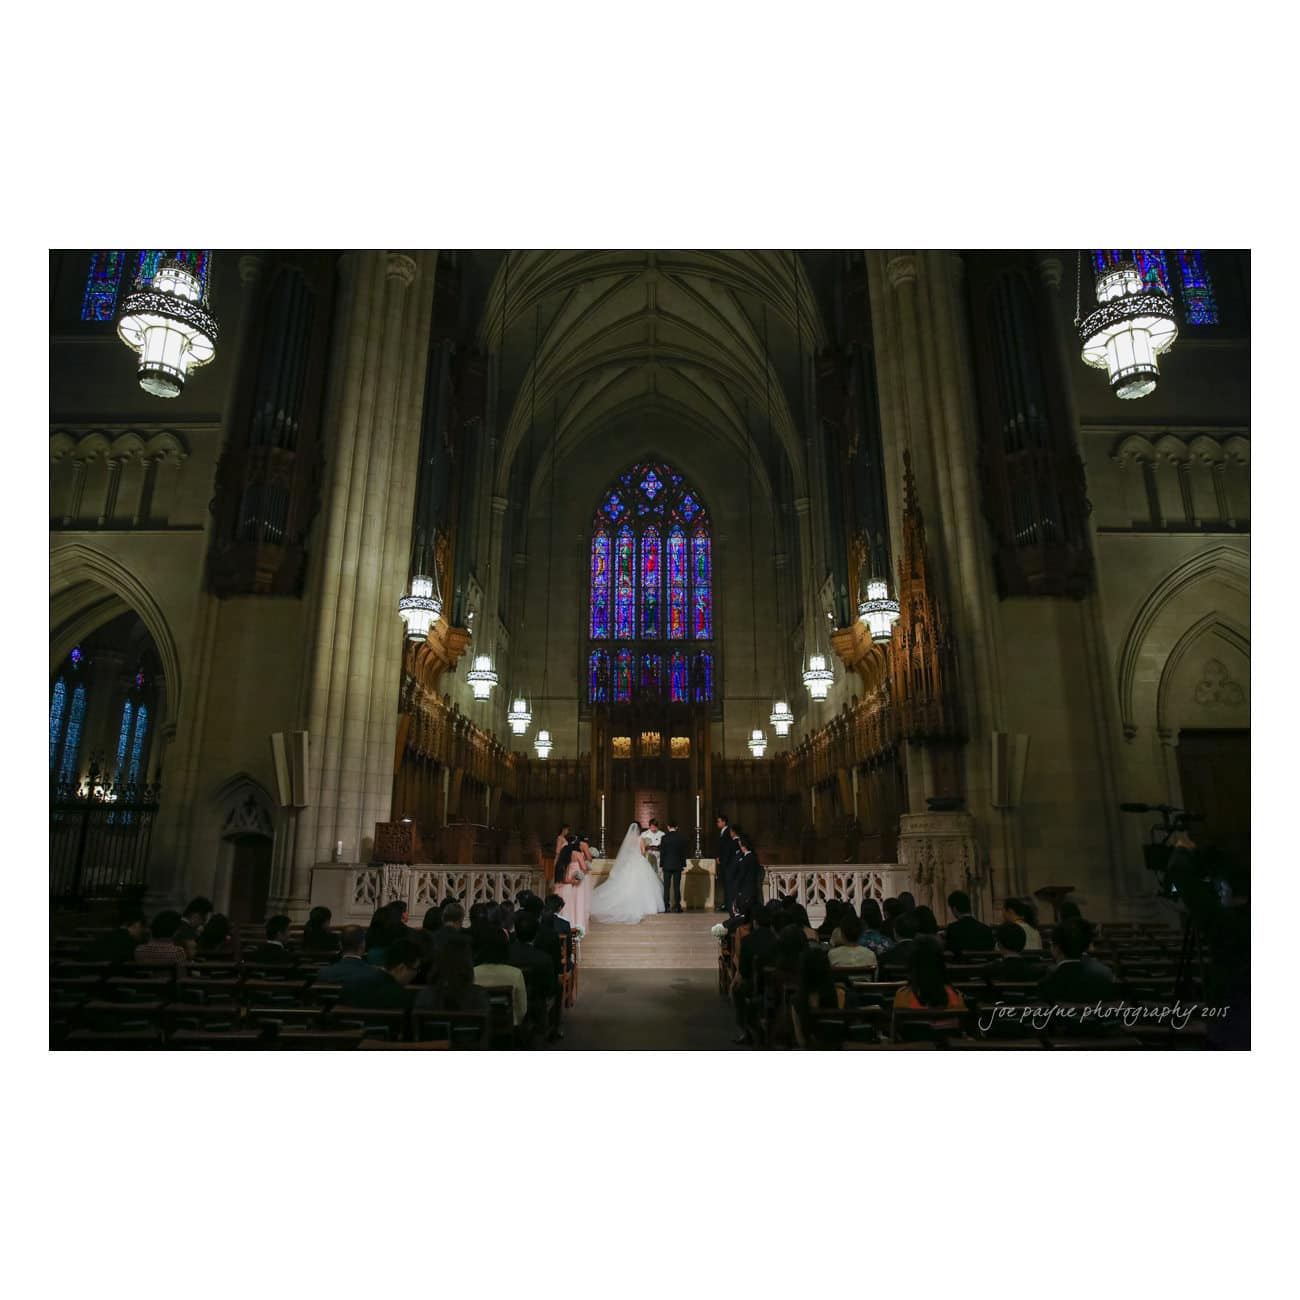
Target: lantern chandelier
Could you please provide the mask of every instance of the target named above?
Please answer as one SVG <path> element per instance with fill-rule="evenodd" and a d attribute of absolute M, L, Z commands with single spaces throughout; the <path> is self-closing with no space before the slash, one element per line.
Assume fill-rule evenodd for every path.
<path fill-rule="evenodd" d="M 1075 324 L 1079 332 L 1083 361 L 1090 366 L 1106 370 L 1115 397 L 1132 400 L 1150 394 L 1156 388 L 1159 374 L 1157 357 L 1169 349 L 1177 339 L 1177 326 L 1173 303 L 1164 293 L 1144 284 L 1138 266 L 1130 260 L 1103 267 L 1096 277 L 1097 308 L 1081 323 L 1077 282 Z M 1081 282 L 1082 255 L 1080 251 L 1077 281 Z"/>
<path fill-rule="evenodd" d="M 442 614 L 442 600 L 435 590 L 435 578 L 418 572 L 411 580 L 410 593 L 399 598 L 398 605 L 398 614 L 406 626 L 406 637 L 408 641 L 421 642 L 426 640 L 429 630 Z"/>
<path fill-rule="evenodd" d="M 470 684 L 475 700 L 484 701 L 489 699 L 493 688 L 499 683 L 498 675 L 494 669 L 489 655 L 484 654 L 475 657 L 473 666 L 466 674 L 466 680 Z"/>
<path fill-rule="evenodd" d="M 764 732 L 759 728 L 754 728 L 747 743 L 753 758 L 762 758 L 765 753 L 767 742 Z"/>
<path fill-rule="evenodd" d="M 181 394 L 190 370 L 213 360 L 218 333 L 217 324 L 208 309 L 204 288 L 189 266 L 174 259 L 163 259 L 151 281 L 137 281 L 132 293 L 124 299 L 117 323 L 118 337 L 139 356 L 138 377 L 141 389 L 161 398 L 174 398 Z"/>
<path fill-rule="evenodd" d="M 802 679 L 812 699 L 821 702 L 827 698 L 834 679 L 834 673 L 827 665 L 826 657 L 819 653 L 815 653 L 808 657 L 808 666 L 803 670 Z"/>
<path fill-rule="evenodd" d="M 879 578 L 873 578 L 868 581 L 866 599 L 859 602 L 858 612 L 860 620 L 869 630 L 872 642 L 878 644 L 888 643 L 891 639 L 893 626 L 900 618 L 900 605 L 898 601 L 889 597 L 887 582 Z"/>
<path fill-rule="evenodd" d="M 524 698 L 516 696 L 507 715 L 507 720 L 514 735 L 519 736 L 525 735 L 532 720 L 532 714 Z"/>
<path fill-rule="evenodd" d="M 546 759 L 551 751 L 553 743 L 550 731 L 543 728 L 538 731 L 534 744 L 539 759 Z"/>
<path fill-rule="evenodd" d="M 783 737 L 788 735 L 795 720 L 794 714 L 785 700 L 776 702 L 769 717 L 769 721 L 778 737 Z"/>

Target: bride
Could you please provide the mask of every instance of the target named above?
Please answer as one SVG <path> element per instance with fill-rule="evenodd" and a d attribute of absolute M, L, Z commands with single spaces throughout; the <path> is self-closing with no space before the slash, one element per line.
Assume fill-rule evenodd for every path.
<path fill-rule="evenodd" d="M 609 923 L 636 924 L 647 914 L 664 912 L 661 883 L 655 870 L 644 856 L 640 839 L 641 827 L 634 821 L 629 828 L 606 881 L 592 893 L 589 913 L 593 919 Z"/>

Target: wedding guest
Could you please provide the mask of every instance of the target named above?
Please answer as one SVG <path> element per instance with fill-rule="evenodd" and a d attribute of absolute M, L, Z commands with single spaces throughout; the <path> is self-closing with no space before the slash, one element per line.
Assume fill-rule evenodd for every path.
<path fill-rule="evenodd" d="M 112 930 L 96 938 L 87 952 L 87 960 L 94 962 L 124 963 L 132 961 L 137 948 L 145 942 L 148 934 L 143 910 L 135 906 L 127 906 L 120 911 L 117 924 Z"/>
<path fill-rule="evenodd" d="M 879 979 L 890 980 L 905 978 L 909 968 L 911 952 L 918 933 L 915 920 L 910 913 L 900 912 L 896 919 L 894 927 L 895 939 L 895 946 L 878 958 Z"/>
<path fill-rule="evenodd" d="M 155 916 L 150 926 L 150 939 L 137 947 L 134 952 L 134 963 L 143 966 L 174 966 L 184 969 L 188 961 L 185 949 L 175 942 L 175 936 L 183 923 L 180 914 L 173 910 L 164 910 Z"/>
<path fill-rule="evenodd" d="M 818 942 L 820 937 L 818 931 L 812 927 L 806 908 L 796 900 L 790 900 L 787 905 L 787 909 L 790 913 L 794 924 L 800 928 L 806 940 L 813 942 Z"/>
<path fill-rule="evenodd" d="M 778 944 L 778 936 L 772 925 L 777 912 L 769 904 L 763 904 L 753 910 L 753 929 L 740 940 L 737 961 L 737 974 L 730 989 L 737 1020 L 738 1035 L 735 1041 L 739 1044 L 749 1041 L 752 1025 L 749 1013 L 750 1000 L 761 996 L 761 973 L 764 966 L 773 956 Z"/>
<path fill-rule="evenodd" d="M 859 943 L 873 951 L 878 957 L 893 947 L 893 940 L 883 933 L 883 915 L 880 904 L 876 899 L 867 898 L 862 905 L 860 918 L 861 930 Z"/>
<path fill-rule="evenodd" d="M 485 988 L 510 987 L 512 998 L 512 1021 L 516 1028 L 521 1024 L 528 1010 L 528 996 L 522 971 L 509 963 L 509 944 L 500 929 L 485 920 L 473 928 L 471 935 L 474 965 L 474 979 L 476 984 Z"/>
<path fill-rule="evenodd" d="M 536 917 L 526 912 L 517 916 L 514 937 L 508 946 L 507 961 L 524 974 L 531 1017 L 538 1028 L 545 1029 L 550 1040 L 560 1036 L 559 1014 L 561 1006 L 558 957 L 538 945 L 539 925 Z"/>
<path fill-rule="evenodd" d="M 1024 928 L 1015 922 L 1002 922 L 994 930 L 996 961 L 979 971 L 982 976 L 996 982 L 1026 983 L 1040 981 L 1045 973 L 1043 964 L 1038 955 L 1026 956 L 1024 951 L 1026 939 Z"/>
<path fill-rule="evenodd" d="M 832 976 L 832 962 L 826 950 L 820 946 L 808 947 L 801 956 L 798 986 L 794 1001 L 792 1025 L 796 1047 L 806 1049 L 824 1046 L 816 1033 L 815 1012 L 825 1010 L 837 1010 L 839 1006 L 839 995 Z M 856 922 L 856 915 L 850 912 Z"/>
<path fill-rule="evenodd" d="M 475 983 L 471 944 L 468 935 L 461 934 L 440 946 L 434 961 L 429 984 L 416 995 L 413 1009 L 420 1011 L 475 1013 L 484 1016 L 482 1036 L 478 1045 L 487 1048 L 490 1032 L 490 999 L 486 989 Z"/>
<path fill-rule="evenodd" d="M 199 934 L 192 926 L 182 923 L 173 936 L 173 942 L 182 948 L 185 952 L 187 962 L 191 962 L 198 956 L 198 944 Z"/>
<path fill-rule="evenodd" d="M 320 985 L 339 984 L 343 989 L 342 997 L 345 1002 L 350 1002 L 354 986 L 376 980 L 381 976 L 381 968 L 365 962 L 366 930 L 357 925 L 347 925 L 339 933 L 340 950 L 337 960 L 321 968 L 315 976 L 315 983 Z"/>
<path fill-rule="evenodd" d="M 348 990 L 349 1005 L 371 1009 L 406 1009 L 412 1005 L 412 993 L 407 987 L 416 976 L 420 962 L 420 947 L 413 940 L 402 938 L 390 943 L 386 949 L 384 965 L 376 970 L 376 978 L 357 982 Z"/>
<path fill-rule="evenodd" d="M 944 946 L 954 957 L 969 952 L 990 952 L 994 947 L 994 932 L 990 927 L 977 920 L 972 914 L 970 895 L 963 890 L 955 890 L 948 895 L 947 904 L 954 917 L 944 931 Z"/>
<path fill-rule="evenodd" d="M 303 953 L 320 954 L 332 954 L 338 950 L 339 943 L 338 936 L 331 928 L 332 912 L 328 907 L 318 906 L 311 909 L 301 937 L 300 948 Z"/>
<path fill-rule="evenodd" d="M 892 941 L 897 937 L 894 932 L 894 926 L 898 917 L 906 910 L 897 898 L 892 897 L 884 899 L 883 908 L 883 920 L 880 932 Z"/>
<path fill-rule="evenodd" d="M 898 897 L 898 901 L 904 911 L 911 911 L 915 909 L 917 905 L 913 894 L 909 891 L 902 891 Z"/>
<path fill-rule="evenodd" d="M 434 961 L 441 949 L 451 942 L 462 937 L 469 938 L 463 927 L 465 911 L 461 903 L 454 898 L 445 902 L 437 916 L 440 923 L 437 929 L 433 930 L 430 944 Z"/>
<path fill-rule="evenodd" d="M 213 911 L 213 903 L 205 897 L 200 896 L 193 899 L 186 905 L 181 914 L 182 922 L 192 928 L 196 934 L 201 933 Z"/>
<path fill-rule="evenodd" d="M 207 956 L 220 955 L 232 941 L 232 928 L 228 918 L 222 914 L 213 914 L 198 937 L 198 951 L 200 955 Z"/>
<path fill-rule="evenodd" d="M 939 932 L 937 919 L 932 910 L 928 906 L 922 905 L 914 908 L 911 913 L 916 922 L 918 935 L 929 936 L 937 936 Z"/>
<path fill-rule="evenodd" d="M 829 941 L 834 932 L 838 928 L 841 916 L 847 905 L 842 899 L 827 899 L 825 906 L 825 915 L 822 924 L 817 927 L 817 934 L 819 939 L 824 942 Z"/>
<path fill-rule="evenodd" d="M 1104 1000 L 1116 997 L 1120 990 L 1113 978 L 1097 969 L 1100 964 L 1089 967 L 1082 961 L 1091 938 L 1091 927 L 1083 920 L 1071 919 L 1053 928 L 1051 942 L 1051 952 L 1054 963 L 1053 969 L 1039 984 L 1039 993 L 1044 999 L 1064 1003 Z"/>
<path fill-rule="evenodd" d="M 948 983 L 942 946 L 934 936 L 918 936 L 910 945 L 906 985 L 895 993 L 894 1008 L 908 1010 L 931 1009 L 964 1010 L 966 1005 L 961 995 Z"/>
<path fill-rule="evenodd" d="M 1004 901 L 1003 920 L 1021 925 L 1026 933 L 1026 952 L 1044 951 L 1043 941 L 1037 926 L 1037 911 L 1027 900 L 1016 898 L 1009 898 Z"/>
<path fill-rule="evenodd" d="M 288 964 L 294 960 L 288 948 L 287 941 L 291 924 L 289 916 L 278 914 L 267 920 L 265 928 L 265 940 L 254 949 L 249 959 L 253 964 L 272 965 Z"/>
<path fill-rule="evenodd" d="M 831 936 L 831 945 L 828 956 L 829 964 L 835 968 L 875 970 L 877 966 L 877 957 L 874 951 L 860 944 L 861 922 L 851 906 L 846 905 L 841 913 L 839 923 Z"/>

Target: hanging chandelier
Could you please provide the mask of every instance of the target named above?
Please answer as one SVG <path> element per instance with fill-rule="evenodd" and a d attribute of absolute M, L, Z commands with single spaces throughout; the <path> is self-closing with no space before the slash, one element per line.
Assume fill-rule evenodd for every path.
<path fill-rule="evenodd" d="M 134 291 L 124 299 L 116 328 L 123 342 L 139 355 L 138 378 L 142 389 L 158 397 L 173 398 L 181 394 L 190 370 L 213 360 L 218 333 L 217 324 L 207 308 L 205 292 L 192 270 L 183 263 L 169 258 L 161 262 L 151 282 L 137 282 Z"/>
<path fill-rule="evenodd" d="M 764 732 L 759 728 L 754 728 L 750 734 L 747 744 L 753 758 L 760 758 L 764 756 L 767 742 Z"/>
<path fill-rule="evenodd" d="M 550 731 L 546 729 L 539 729 L 534 742 L 537 754 L 540 759 L 546 759 L 551 751 L 553 743 Z"/>
<path fill-rule="evenodd" d="M 442 600 L 435 592 L 434 579 L 424 574 L 417 574 L 412 578 L 410 592 L 398 599 L 398 614 L 406 625 L 406 636 L 409 641 L 420 642 L 425 640 L 430 629 L 442 613 Z"/>
<path fill-rule="evenodd" d="M 485 654 L 476 657 L 473 666 L 465 676 L 471 687 L 474 699 L 482 701 L 489 699 L 492 689 L 498 684 L 499 678 L 492 665 L 490 656 Z"/>
<path fill-rule="evenodd" d="M 513 733 L 518 736 L 525 735 L 532 720 L 532 715 L 525 701 L 521 696 L 513 700 L 511 709 L 507 714 L 507 720 Z"/>
<path fill-rule="evenodd" d="M 788 735 L 795 720 L 795 716 L 786 701 L 782 700 L 776 703 L 769 717 L 769 721 L 778 737 L 783 737 Z"/>
<path fill-rule="evenodd" d="M 1097 308 L 1081 324 L 1077 321 L 1084 363 L 1106 371 L 1115 397 L 1135 400 L 1155 390 L 1159 374 L 1157 357 L 1169 349 L 1177 338 L 1177 325 L 1172 301 L 1163 293 L 1146 287 L 1134 262 L 1121 262 L 1105 267 L 1096 278 Z"/>
<path fill-rule="evenodd" d="M 808 660 L 808 665 L 803 672 L 802 680 L 810 695 L 815 701 L 824 701 L 827 697 L 834 679 L 833 671 L 828 667 L 825 656 L 813 653 Z"/>
<path fill-rule="evenodd" d="M 868 581 L 866 599 L 859 602 L 858 612 L 860 620 L 869 630 L 873 643 L 888 643 L 891 639 L 893 626 L 900 618 L 900 605 L 898 601 L 889 597 L 887 583 L 878 577 Z"/>

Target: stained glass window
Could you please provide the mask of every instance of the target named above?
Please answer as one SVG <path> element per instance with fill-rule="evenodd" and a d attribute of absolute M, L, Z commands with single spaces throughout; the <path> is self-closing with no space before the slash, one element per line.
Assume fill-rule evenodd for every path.
<path fill-rule="evenodd" d="M 667 634 L 670 639 L 684 639 L 686 635 L 687 613 L 687 550 L 685 534 L 680 526 L 674 526 L 669 533 L 667 553 L 668 557 L 668 623 Z"/>
<path fill-rule="evenodd" d="M 591 627 L 590 634 L 593 639 L 604 639 L 609 637 L 610 560 L 611 544 L 609 534 L 603 529 L 599 529 L 592 540 L 591 603 Z"/>
<path fill-rule="evenodd" d="M 56 683 L 51 697 L 49 717 L 49 766 L 51 774 L 54 769 L 55 757 L 61 735 L 67 699 L 65 681 L 61 676 Z"/>
<path fill-rule="evenodd" d="M 710 540 L 706 532 L 698 529 L 692 538 L 693 611 L 693 636 L 697 639 L 710 639 L 712 635 L 711 572 Z"/>
<path fill-rule="evenodd" d="M 1146 289 L 1160 292 L 1171 298 L 1172 293 L 1166 256 L 1163 250 L 1154 249 L 1146 250 L 1133 250 L 1133 256 Z"/>
<path fill-rule="evenodd" d="M 632 697 L 632 685 L 633 655 L 630 649 L 622 649 L 617 652 L 615 659 L 614 682 L 614 700 L 618 702 L 629 702 Z"/>
<path fill-rule="evenodd" d="M 83 656 L 79 647 L 75 647 L 71 652 L 70 659 L 73 669 L 79 669 L 81 665 Z"/>
<path fill-rule="evenodd" d="M 661 461 L 644 461 L 624 471 L 602 497 L 592 522 L 589 639 L 633 643 L 625 674 L 621 650 L 614 651 L 603 692 L 594 667 L 596 647 L 588 646 L 589 701 L 618 702 L 640 696 L 687 703 L 694 696 L 690 653 L 669 656 L 670 643 L 713 639 L 711 531 L 706 507 L 679 472 Z M 699 698 L 712 698 L 711 672 Z"/>
<path fill-rule="evenodd" d="M 121 779 L 125 773 L 128 748 L 131 737 L 131 728 L 133 713 L 133 702 L 129 699 L 124 703 L 116 755 L 116 761 L 112 776 L 116 779 Z"/>
<path fill-rule="evenodd" d="M 670 698 L 672 702 L 688 702 L 690 698 L 688 661 L 685 653 L 677 652 L 671 656 L 671 671 Z"/>
<path fill-rule="evenodd" d="M 1204 266 L 1201 250 L 1177 250 L 1177 258 L 1180 273 L 1184 311 L 1187 322 L 1193 325 L 1215 325 L 1220 323 L 1220 317 L 1210 277 Z"/>
<path fill-rule="evenodd" d="M 140 779 L 145 740 L 148 722 L 148 710 L 142 703 L 137 711 L 128 777 L 129 782 L 136 783 Z"/>
<path fill-rule="evenodd" d="M 87 321 L 111 321 L 115 313 L 125 259 L 125 253 L 120 250 L 100 250 L 92 253 L 83 300 L 81 319 Z"/>
<path fill-rule="evenodd" d="M 712 699 L 712 654 L 700 653 L 695 657 L 694 672 L 694 697 L 696 701 L 706 701 Z"/>
<path fill-rule="evenodd" d="M 592 651 L 589 660 L 589 697 L 592 702 L 605 702 L 608 698 L 609 657 L 607 652 L 603 650 Z"/>
<path fill-rule="evenodd" d="M 641 536 L 641 573 L 642 617 L 641 636 L 645 639 L 657 639 L 661 636 L 662 568 L 661 540 L 657 529 L 650 527 Z"/>
<path fill-rule="evenodd" d="M 62 759 L 60 765 L 59 780 L 65 784 L 72 782 L 77 774 L 76 767 L 85 707 L 86 694 L 84 685 L 78 685 L 74 691 L 69 711 L 67 728 L 63 742 Z"/>

